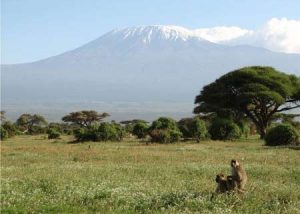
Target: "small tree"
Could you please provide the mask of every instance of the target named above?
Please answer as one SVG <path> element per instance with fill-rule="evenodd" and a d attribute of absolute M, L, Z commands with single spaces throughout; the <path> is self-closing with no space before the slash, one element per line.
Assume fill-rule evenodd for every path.
<path fill-rule="evenodd" d="M 199 118 L 195 117 L 197 118 L 193 118 L 190 129 L 192 137 L 196 139 L 197 142 L 200 142 L 200 140 L 205 138 L 207 134 L 207 131 L 206 126 L 204 121 L 199 119 Z"/>
<path fill-rule="evenodd" d="M 206 137 L 207 133 L 205 122 L 197 117 L 193 118 L 186 118 L 182 119 L 178 122 L 178 126 L 183 135 L 184 138 L 194 138 L 198 142 L 202 139 Z"/>
<path fill-rule="evenodd" d="M 8 137 L 12 137 L 18 134 L 19 132 L 16 126 L 16 125 L 9 121 L 3 121 L 2 123 L 2 127 L 7 131 L 8 135 Z"/>
<path fill-rule="evenodd" d="M 135 120 L 131 120 L 121 121 L 120 124 L 124 125 L 125 130 L 127 133 L 135 135 L 133 132 L 133 127 L 134 129 L 135 124 L 139 123 L 143 123 L 147 125 L 148 123 L 147 121 L 138 119 L 133 119 Z"/>
<path fill-rule="evenodd" d="M 76 124 L 82 127 L 88 127 L 96 123 L 98 123 L 102 121 L 105 118 L 109 116 L 111 116 L 107 113 L 99 113 L 95 111 L 91 110 L 90 111 L 84 110 L 82 111 L 74 112 L 70 113 L 62 118 L 63 121 L 66 122 L 70 122 L 74 124 Z"/>
<path fill-rule="evenodd" d="M 60 136 L 60 132 L 57 130 L 53 128 L 49 129 L 48 129 L 47 133 L 48 135 L 48 139 L 58 139 Z"/>
<path fill-rule="evenodd" d="M 47 121 L 46 120 L 43 116 L 36 114 L 33 115 L 29 114 L 23 114 L 17 119 L 16 123 L 17 125 L 24 133 L 27 132 L 30 134 L 39 133 L 43 127 L 47 125 Z"/>
<path fill-rule="evenodd" d="M 88 127 L 83 127 L 78 129 L 74 131 L 74 135 L 77 141 L 92 141 L 96 142 L 107 141 L 120 141 L 122 140 L 124 135 L 124 131 L 122 127 L 118 124 L 114 123 L 103 122 L 100 124 L 95 124 Z"/>
<path fill-rule="evenodd" d="M 146 138 L 146 137 L 148 134 L 149 125 L 148 127 L 147 123 L 140 121 L 138 122 L 135 124 L 134 124 L 132 132 L 134 136 L 135 135 L 137 138 L 141 139 Z"/>
<path fill-rule="evenodd" d="M 115 125 L 113 124 L 111 124 L 106 122 L 102 122 L 104 123 L 101 123 L 98 129 L 98 136 L 99 136 L 98 140 L 101 141 L 118 141 L 119 139 L 119 135 L 118 130 L 117 130 Z"/>
<path fill-rule="evenodd" d="M 149 129 L 149 133 L 152 142 L 167 143 L 172 143 L 180 140 L 180 138 L 182 135 L 182 134 L 178 128 L 176 121 L 171 118 L 164 117 L 160 117 L 160 118 L 153 122 Z"/>
<path fill-rule="evenodd" d="M 216 118 L 212 123 L 210 128 L 209 131 L 210 134 L 212 139 L 215 140 L 232 140 L 240 138 L 242 133 L 238 125 L 233 122 L 233 121 L 226 119 L 220 118 Z"/>

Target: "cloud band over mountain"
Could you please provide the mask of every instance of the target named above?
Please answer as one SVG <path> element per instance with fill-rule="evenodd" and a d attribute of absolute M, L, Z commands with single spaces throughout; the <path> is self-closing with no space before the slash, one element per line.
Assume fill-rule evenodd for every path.
<path fill-rule="evenodd" d="M 248 45 L 262 47 L 275 51 L 289 53 L 300 53 L 300 20 L 293 20 L 285 18 L 273 18 L 268 21 L 260 28 L 255 30 L 244 29 L 236 26 L 219 26 L 211 28 L 203 28 L 192 30 L 196 35 L 202 38 L 215 43 L 219 43 L 233 45 Z"/>

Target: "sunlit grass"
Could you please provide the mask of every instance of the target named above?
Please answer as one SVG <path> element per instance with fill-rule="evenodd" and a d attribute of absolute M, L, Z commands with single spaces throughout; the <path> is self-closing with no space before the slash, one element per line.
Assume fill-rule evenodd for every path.
<path fill-rule="evenodd" d="M 1 142 L 1 213 L 137 213 L 251 213 L 300 213 L 300 150 L 285 148 L 266 148 L 261 141 L 253 139 L 236 142 L 203 142 L 199 144 L 192 142 L 165 145 L 155 144 L 146 145 L 134 140 L 128 140 L 121 142 L 71 144 L 72 138 L 64 135 L 61 140 L 47 140 L 45 136 L 20 136 Z M 244 196 L 228 195 L 212 196 L 215 186 L 214 178 L 217 173 L 222 172 L 229 174 L 229 161 L 233 158 L 239 159 L 244 165 L 249 175 L 248 190 Z"/>

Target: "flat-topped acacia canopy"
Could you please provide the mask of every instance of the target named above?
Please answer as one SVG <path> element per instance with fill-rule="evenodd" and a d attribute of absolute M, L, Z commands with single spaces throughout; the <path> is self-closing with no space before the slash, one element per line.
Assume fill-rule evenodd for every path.
<path fill-rule="evenodd" d="M 198 105 L 194 108 L 194 113 L 203 113 L 227 111 L 231 111 L 245 114 L 250 119 L 255 123 L 261 138 L 264 138 L 271 119 L 275 113 L 289 110 L 300 107 L 300 78 L 295 75 L 291 75 L 278 71 L 272 67 L 256 66 L 246 67 L 228 73 L 222 76 L 212 83 L 204 87 L 198 96 L 197 95 L 194 103 Z"/>

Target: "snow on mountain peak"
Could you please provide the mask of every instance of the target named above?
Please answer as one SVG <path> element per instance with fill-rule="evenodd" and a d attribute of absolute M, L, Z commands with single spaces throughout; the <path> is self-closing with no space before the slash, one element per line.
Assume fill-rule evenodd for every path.
<path fill-rule="evenodd" d="M 115 36 L 119 36 L 125 39 L 133 38 L 137 39 L 138 38 L 142 39 L 143 44 L 144 43 L 149 43 L 155 39 L 172 40 L 174 41 L 179 40 L 185 41 L 191 38 L 201 40 L 205 40 L 199 36 L 195 31 L 184 28 L 179 26 L 165 25 L 151 25 L 149 26 L 143 26 L 131 27 L 120 29 L 114 30 L 110 33 Z"/>

